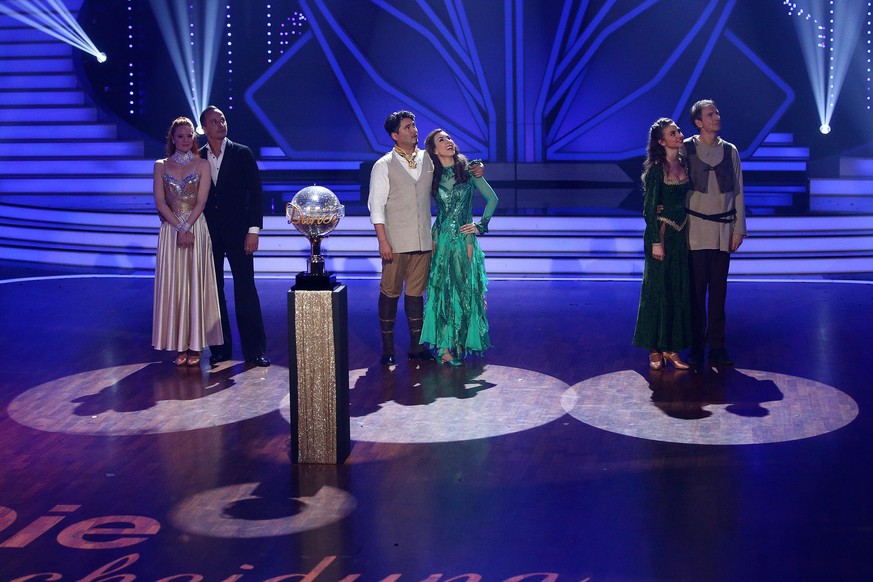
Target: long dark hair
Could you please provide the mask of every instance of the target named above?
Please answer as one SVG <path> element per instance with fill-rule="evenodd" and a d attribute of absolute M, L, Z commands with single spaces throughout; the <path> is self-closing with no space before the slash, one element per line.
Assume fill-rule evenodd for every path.
<path fill-rule="evenodd" d="M 665 128 L 676 123 L 671 118 L 661 117 L 650 127 L 646 152 L 646 158 L 643 165 L 643 170 L 641 178 L 645 183 L 645 178 L 649 170 L 655 165 L 659 165 L 664 166 L 666 162 L 666 149 L 659 142 L 663 137 L 663 132 Z M 684 157 L 680 153 L 680 163 L 684 164 Z"/>
<path fill-rule="evenodd" d="M 192 152 L 195 156 L 199 156 L 199 150 L 196 131 L 194 131 L 195 127 L 193 123 L 189 118 L 182 116 L 178 117 L 172 122 L 167 134 L 166 139 L 165 152 L 168 157 L 174 154 L 176 150 L 173 140 L 173 136 L 176 128 L 183 125 L 187 125 L 191 127 L 194 134 L 192 148 Z"/>
<path fill-rule="evenodd" d="M 435 152 L 435 138 L 441 132 L 445 131 L 438 127 L 428 134 L 425 141 L 425 150 L 433 162 L 434 168 L 431 192 L 432 195 L 436 196 L 442 173 L 442 164 Z M 453 168 L 456 183 L 465 183 L 470 179 L 467 171 L 468 163 L 468 159 L 464 155 L 459 153 L 456 145 L 455 152 L 453 158 Z"/>

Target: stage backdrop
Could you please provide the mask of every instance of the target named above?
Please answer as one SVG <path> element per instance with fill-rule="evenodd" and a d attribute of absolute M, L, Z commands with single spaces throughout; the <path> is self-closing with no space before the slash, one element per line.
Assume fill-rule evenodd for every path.
<path fill-rule="evenodd" d="M 229 0 L 206 28 L 222 35 L 209 100 L 227 112 L 233 138 L 258 146 L 274 146 L 295 160 L 372 160 L 391 146 L 382 124 L 387 114 L 400 108 L 414 111 L 422 136 L 437 126 L 449 131 L 466 154 L 495 162 L 618 161 L 642 155 L 648 126 L 659 116 L 673 116 L 688 135 L 694 133 L 687 115 L 690 104 L 700 98 L 716 98 L 725 117 L 724 134 L 748 156 L 771 131 L 788 131 L 815 147 L 817 120 L 792 21 L 781 1 L 739 2 L 735 0 L 440 0 L 301 0 L 281 3 Z M 172 116 L 191 113 L 154 15 L 153 2 L 91 1 L 83 5 L 82 22 L 111 59 L 101 66 L 86 58 L 81 61 L 96 99 L 128 123 L 156 139 L 161 139 Z M 191 68 L 200 72 L 207 64 L 194 62 Z M 843 133 L 842 144 L 850 145 L 853 137 Z M 851 75 L 845 90 L 853 91 Z"/>

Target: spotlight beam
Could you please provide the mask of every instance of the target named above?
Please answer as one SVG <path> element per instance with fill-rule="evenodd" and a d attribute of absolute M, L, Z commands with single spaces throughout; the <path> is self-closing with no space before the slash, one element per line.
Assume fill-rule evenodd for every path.
<path fill-rule="evenodd" d="M 821 52 L 823 47 L 820 37 L 821 26 L 817 18 L 812 18 L 812 12 L 808 9 L 804 12 L 801 8 L 794 22 L 796 32 L 812 89 L 820 122 L 824 126 L 826 107 L 824 98 L 826 91 L 824 57 Z M 818 10 L 823 10 L 823 2 L 819 1 L 817 6 Z"/>
<path fill-rule="evenodd" d="M 9 0 L 0 4 L 0 12 L 37 29 L 74 47 L 94 56 L 101 62 L 106 61 L 106 56 L 94 44 L 74 18 L 68 9 L 58 0 Z M 14 5 L 14 9 L 8 5 Z"/>
<path fill-rule="evenodd" d="M 831 61 L 828 92 L 828 108 L 825 123 L 829 125 L 837 99 L 842 89 L 851 60 L 853 51 L 857 47 L 864 21 L 864 6 L 859 2 L 844 2 L 839 5 L 839 18 L 833 19 L 833 32 L 834 44 L 830 49 L 833 54 Z"/>
<path fill-rule="evenodd" d="M 867 19 L 863 3 L 856 1 L 845 1 L 838 3 L 833 0 L 784 0 L 783 4 L 789 7 L 789 14 L 796 17 L 794 23 L 816 103 L 822 133 L 830 133 L 830 122 L 864 23 Z"/>
<path fill-rule="evenodd" d="M 151 5 L 172 61 L 178 78 L 184 90 L 192 115 L 192 119 L 197 119 L 200 113 L 208 105 L 217 62 L 221 33 L 220 27 L 225 18 L 224 5 L 217 0 L 207 0 L 197 3 L 189 3 L 184 0 L 150 0 Z"/>

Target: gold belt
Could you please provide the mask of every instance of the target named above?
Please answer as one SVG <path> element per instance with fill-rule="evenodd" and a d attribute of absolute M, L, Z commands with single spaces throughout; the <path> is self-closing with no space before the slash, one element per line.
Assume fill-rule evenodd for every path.
<path fill-rule="evenodd" d="M 686 225 L 688 220 L 687 214 L 683 223 L 679 224 L 672 220 L 668 218 L 660 216 L 657 217 L 658 220 L 668 225 L 672 228 L 679 232 L 683 230 Z"/>

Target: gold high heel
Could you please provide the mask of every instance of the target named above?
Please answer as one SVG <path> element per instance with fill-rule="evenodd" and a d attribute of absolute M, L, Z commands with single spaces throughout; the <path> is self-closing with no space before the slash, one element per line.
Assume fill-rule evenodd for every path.
<path fill-rule="evenodd" d="M 200 362 L 201 356 L 200 352 L 189 351 L 187 358 L 187 366 L 194 367 L 199 366 Z"/>
<path fill-rule="evenodd" d="M 659 352 L 650 352 L 649 358 L 649 362 L 650 368 L 655 370 L 663 368 L 664 362 L 663 355 Z"/>
<path fill-rule="evenodd" d="M 669 360 L 676 369 L 682 370 L 686 370 L 690 368 L 688 364 L 682 361 L 678 353 L 674 352 L 664 352 L 663 355 L 665 360 Z"/>
<path fill-rule="evenodd" d="M 188 354 L 185 352 L 179 352 L 177 356 L 174 361 L 174 364 L 178 366 L 185 366 L 188 361 Z"/>

